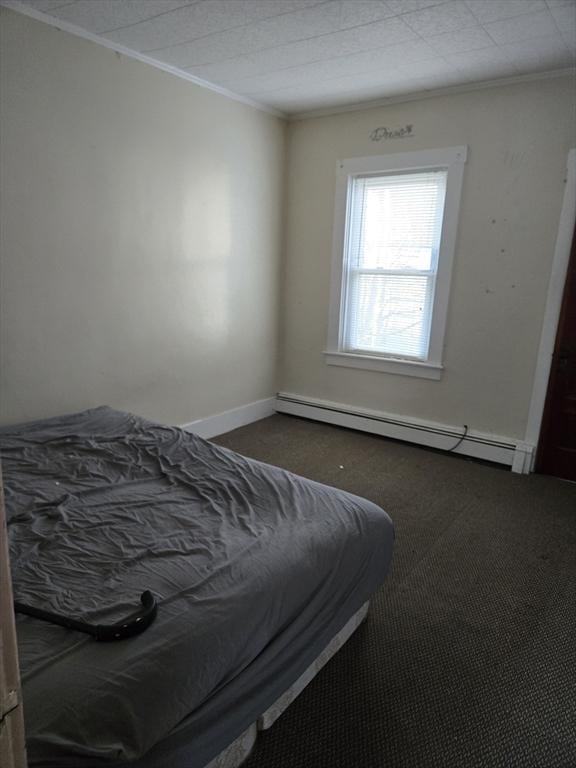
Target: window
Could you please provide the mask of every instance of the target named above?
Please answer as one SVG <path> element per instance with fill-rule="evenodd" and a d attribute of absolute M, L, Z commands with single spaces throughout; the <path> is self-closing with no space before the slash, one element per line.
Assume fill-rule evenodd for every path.
<path fill-rule="evenodd" d="M 442 367 L 442 353 L 450 279 L 466 147 L 448 149 L 361 158 L 339 162 L 338 166 L 330 327 L 326 362 L 333 364 L 440 379 Z"/>

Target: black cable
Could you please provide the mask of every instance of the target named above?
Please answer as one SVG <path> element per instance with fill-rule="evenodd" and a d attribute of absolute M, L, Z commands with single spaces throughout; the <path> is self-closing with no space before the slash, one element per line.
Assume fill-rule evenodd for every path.
<path fill-rule="evenodd" d="M 462 442 L 463 442 L 467 435 L 468 431 L 468 425 L 464 425 L 464 431 L 462 435 L 458 440 L 455 445 L 448 449 L 441 449 L 447 452 L 451 452 L 458 448 Z"/>

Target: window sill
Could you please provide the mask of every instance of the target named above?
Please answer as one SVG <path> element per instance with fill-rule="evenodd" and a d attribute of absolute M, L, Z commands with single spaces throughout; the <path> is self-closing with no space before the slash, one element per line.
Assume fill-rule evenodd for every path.
<path fill-rule="evenodd" d="M 400 375 L 419 377 L 435 380 L 439 380 L 442 375 L 443 367 L 440 363 L 412 361 L 380 357 L 337 351 L 324 351 L 326 364 Z"/>

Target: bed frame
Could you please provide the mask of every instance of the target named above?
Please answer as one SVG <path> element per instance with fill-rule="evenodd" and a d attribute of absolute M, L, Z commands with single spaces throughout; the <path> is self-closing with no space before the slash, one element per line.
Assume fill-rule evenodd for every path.
<path fill-rule="evenodd" d="M 255 744 L 260 731 L 269 729 L 325 665 L 346 642 L 367 617 L 370 602 L 366 602 L 349 620 L 336 636 L 332 639 L 316 659 L 287 691 L 254 723 L 229 746 L 208 764 L 204 768 L 237 768 L 247 759 Z"/>

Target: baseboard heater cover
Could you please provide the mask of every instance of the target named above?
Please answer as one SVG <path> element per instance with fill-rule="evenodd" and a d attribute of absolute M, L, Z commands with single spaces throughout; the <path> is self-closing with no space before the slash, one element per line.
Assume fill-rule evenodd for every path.
<path fill-rule="evenodd" d="M 281 392 L 277 394 L 275 407 L 277 412 L 298 416 L 422 445 L 442 450 L 450 450 L 463 437 L 463 428 L 401 417 L 396 415 L 359 408 L 350 407 L 343 404 L 303 397 L 295 394 Z M 514 471 L 525 472 L 530 470 L 532 447 L 522 443 L 518 445 L 511 439 L 470 430 L 452 452 L 503 464 L 514 467 Z"/>

